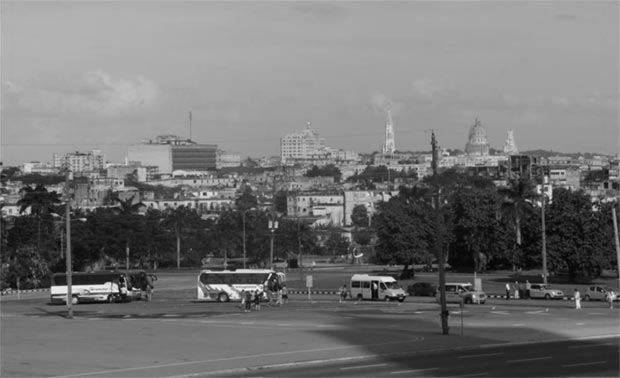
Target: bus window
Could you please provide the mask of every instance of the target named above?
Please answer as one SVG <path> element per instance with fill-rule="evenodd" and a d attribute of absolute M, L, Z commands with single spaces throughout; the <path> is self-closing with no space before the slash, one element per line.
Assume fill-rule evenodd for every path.
<path fill-rule="evenodd" d="M 362 287 L 365 289 L 369 289 L 370 287 L 370 282 L 368 281 L 363 281 L 362 283 Z"/>
<path fill-rule="evenodd" d="M 351 287 L 354 288 L 360 288 L 360 281 L 352 281 L 351 283 Z"/>

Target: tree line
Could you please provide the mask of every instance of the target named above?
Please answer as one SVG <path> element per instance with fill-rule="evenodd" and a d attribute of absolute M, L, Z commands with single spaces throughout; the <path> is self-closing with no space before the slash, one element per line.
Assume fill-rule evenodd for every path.
<path fill-rule="evenodd" d="M 244 239 L 248 266 L 267 266 L 270 256 L 270 241 L 274 237 L 274 257 L 280 259 L 299 254 L 325 255 L 334 258 L 353 253 L 355 249 L 363 249 L 372 262 L 383 264 L 402 264 L 406 270 L 414 264 L 428 264 L 434 260 L 435 243 L 440 243 L 452 268 L 468 271 L 505 268 L 540 269 L 542 256 L 542 198 L 535 190 L 535 183 L 527 180 L 512 180 L 507 187 L 498 188 L 488 179 L 448 170 L 435 177 L 428 177 L 413 186 L 401 187 L 399 194 L 378 205 L 373 215 L 362 204 L 353 208 L 351 240 L 342 229 L 328 226 L 314 227 L 303 221 L 283 217 L 282 211 L 259 210 L 257 198 L 249 187 L 243 187 L 238 194 L 234 209 L 228 209 L 213 217 L 203 216 L 187 206 L 162 210 L 144 208 L 141 203 L 112 196 L 116 206 L 99 208 L 87 214 L 75 208 L 70 217 L 73 271 L 140 267 L 145 269 L 199 267 L 206 256 L 239 260 L 243 255 Z M 584 192 L 555 188 L 551 199 L 545 200 L 546 246 L 549 272 L 567 272 L 571 281 L 584 277 L 596 277 L 605 269 L 617 267 L 610 202 L 593 201 Z M 31 209 L 29 215 L 1 220 L 1 253 L 3 287 L 15 287 L 19 277 L 23 288 L 41 286 L 51 273 L 65 271 L 66 215 L 61 195 L 39 184 L 22 188 L 21 210 Z M 434 192 L 432 183 L 440 187 L 440 208 L 435 210 L 431 199 Z M 278 192 L 275 200 L 276 210 L 285 204 L 286 193 Z M 272 234 L 267 224 L 276 217 L 280 226 Z M 434 222 L 434 211 L 439 211 L 441 222 Z"/>

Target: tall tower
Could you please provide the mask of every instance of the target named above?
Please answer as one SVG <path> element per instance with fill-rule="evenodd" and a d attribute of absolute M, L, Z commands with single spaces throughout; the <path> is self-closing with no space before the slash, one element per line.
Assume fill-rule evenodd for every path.
<path fill-rule="evenodd" d="M 385 128 L 385 142 L 382 149 L 383 154 L 394 154 L 395 150 L 395 146 L 394 133 L 393 124 L 390 110 L 388 110 L 387 116 L 388 114 L 387 122 Z"/>
<path fill-rule="evenodd" d="M 507 138 L 504 145 L 503 150 L 504 154 L 509 155 L 518 153 L 518 149 L 514 139 L 514 134 L 512 130 L 508 130 L 510 131 L 507 131 Z"/>

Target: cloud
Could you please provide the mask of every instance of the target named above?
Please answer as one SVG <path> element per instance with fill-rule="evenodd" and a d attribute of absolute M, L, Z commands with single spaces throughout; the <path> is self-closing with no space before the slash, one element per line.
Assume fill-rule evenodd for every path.
<path fill-rule="evenodd" d="M 429 78 L 424 78 L 415 80 L 412 85 L 412 92 L 415 97 L 420 98 L 427 100 L 431 100 L 436 97 L 443 95 L 443 91 L 441 87 Z"/>
<path fill-rule="evenodd" d="M 395 101 L 386 95 L 382 93 L 378 92 L 374 92 L 371 96 L 370 100 L 370 104 L 372 109 L 375 114 L 383 116 L 387 113 L 388 110 L 391 110 L 393 114 L 404 108 L 403 104 Z"/>
<path fill-rule="evenodd" d="M 100 70 L 92 70 L 76 77 L 68 77 L 44 76 L 32 79 L 27 84 L 21 85 L 10 82 L 3 82 L 3 90 L 7 96 L 8 105 L 18 112 L 27 112 L 32 115 L 59 114 L 80 116 L 91 115 L 110 117 L 134 113 L 154 106 L 162 93 L 155 82 L 143 76 L 138 76 L 134 78 L 117 78 Z"/>

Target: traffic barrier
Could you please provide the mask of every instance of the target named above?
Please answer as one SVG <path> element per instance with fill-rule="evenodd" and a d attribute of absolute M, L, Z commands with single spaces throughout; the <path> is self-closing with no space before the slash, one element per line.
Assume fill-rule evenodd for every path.
<path fill-rule="evenodd" d="M 32 289 L 24 290 L 8 289 L 3 290 L 0 294 L 1 296 L 20 293 L 18 294 L 26 293 L 45 292 L 49 291 L 49 288 L 43 288 L 41 289 Z"/>

